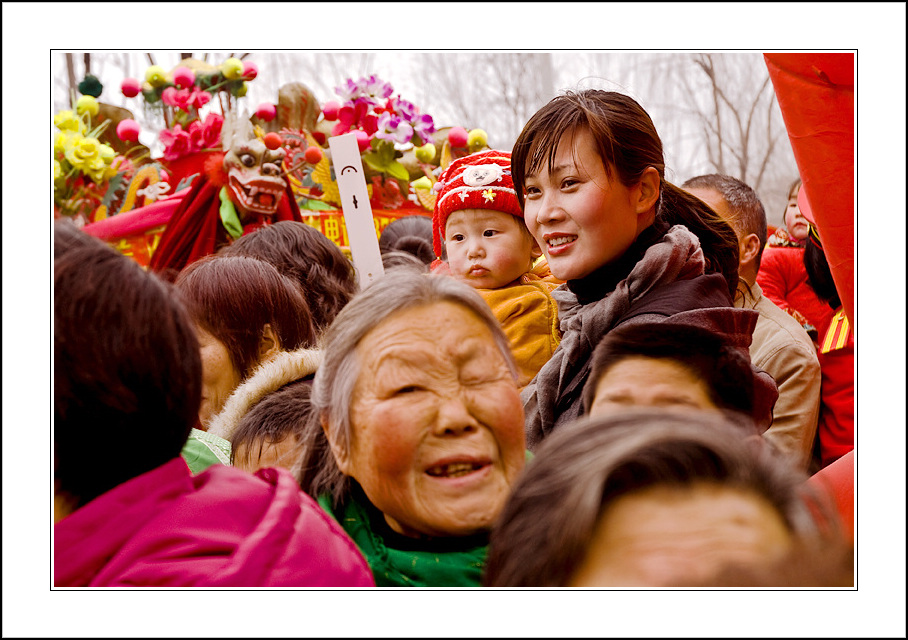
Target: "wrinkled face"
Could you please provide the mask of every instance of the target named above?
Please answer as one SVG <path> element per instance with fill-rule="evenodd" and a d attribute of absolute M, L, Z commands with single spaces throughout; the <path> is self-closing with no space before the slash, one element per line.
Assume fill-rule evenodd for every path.
<path fill-rule="evenodd" d="M 199 418 L 202 425 L 206 427 L 211 419 L 222 409 L 227 399 L 240 383 L 241 379 L 239 372 L 232 362 L 227 349 L 222 342 L 197 325 L 196 330 L 200 346 L 202 366 L 202 399 L 199 411 Z"/>
<path fill-rule="evenodd" d="M 791 238 L 799 242 L 806 240 L 809 234 L 809 224 L 806 218 L 801 214 L 797 200 L 799 189 L 796 189 L 789 197 L 784 219 L 785 225 Z"/>
<path fill-rule="evenodd" d="M 502 287 L 509 284 L 531 269 L 536 247 L 535 242 L 526 229 L 521 219 L 504 212 L 482 209 L 464 209 L 451 213 L 445 226 L 445 246 L 452 275 L 476 288 L 492 289 Z"/>
<path fill-rule="evenodd" d="M 641 231 L 652 222 L 654 214 L 638 215 L 637 206 L 640 196 L 640 185 L 627 187 L 618 180 L 609 178 L 592 136 L 587 130 L 582 129 L 564 137 L 558 147 L 552 172 L 544 163 L 537 174 L 527 174 L 525 178 L 525 199 L 524 216 L 527 227 L 541 247 L 554 277 L 565 280 L 582 278 L 598 268 L 619 258 L 633 242 Z"/>
<path fill-rule="evenodd" d="M 365 336 L 355 350 L 361 366 L 351 405 L 352 438 L 347 452 L 337 457 L 340 470 L 357 480 L 394 530 L 408 536 L 464 536 L 488 529 L 500 511 L 525 460 L 524 415 L 516 384 L 487 326 L 470 310 L 449 301 L 409 309 L 389 317 Z"/>
<path fill-rule="evenodd" d="M 573 587 L 644 587 L 689 586 L 707 581 L 728 564 L 750 566 L 773 562 L 788 550 L 793 539 L 781 514 L 762 496 L 746 490 L 703 482 L 688 487 L 656 486 L 636 491 L 620 497 L 607 507 L 600 516 L 586 556 L 567 585 Z"/>
<path fill-rule="evenodd" d="M 623 359 L 609 367 L 597 381 L 594 399 L 589 412 L 591 416 L 609 415 L 623 411 L 631 407 L 649 406 L 679 410 L 720 410 L 710 397 L 707 385 L 694 371 L 674 359 L 631 356 Z"/>
<path fill-rule="evenodd" d="M 286 153 L 282 148 L 270 150 L 258 139 L 233 143 L 224 158 L 224 167 L 228 174 L 228 184 L 232 200 L 242 221 L 246 222 L 260 215 L 273 216 L 276 212 L 281 199 L 285 193 L 286 181 L 281 175 L 281 164 Z"/>

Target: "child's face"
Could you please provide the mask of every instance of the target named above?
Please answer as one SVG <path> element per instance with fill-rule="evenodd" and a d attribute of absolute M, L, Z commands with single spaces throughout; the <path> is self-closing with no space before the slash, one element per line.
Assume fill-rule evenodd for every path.
<path fill-rule="evenodd" d="M 558 147 L 552 173 L 544 163 L 537 174 L 527 174 L 525 180 L 525 224 L 544 252 L 552 273 L 559 279 L 568 280 L 581 278 L 622 255 L 646 226 L 652 223 L 652 218 L 637 213 L 641 185 L 626 187 L 617 178 L 610 179 L 590 133 L 582 128 L 570 136 L 565 136 Z"/>
<path fill-rule="evenodd" d="M 298 450 L 299 440 L 292 434 L 288 434 L 280 443 L 267 440 L 261 443 L 257 441 L 249 444 L 240 443 L 234 452 L 234 461 L 233 466 L 252 473 L 262 468 L 275 467 L 292 468 L 298 456 Z M 260 456 L 256 457 L 259 447 L 261 446 Z"/>
<path fill-rule="evenodd" d="M 795 240 L 800 242 L 806 239 L 809 234 L 809 224 L 807 220 L 800 211 L 798 203 L 798 189 L 795 189 L 793 194 L 789 196 L 788 204 L 786 209 L 784 218 L 785 224 L 790 236 Z"/>
<path fill-rule="evenodd" d="M 445 226 L 445 246 L 452 275 L 478 289 L 492 289 L 506 286 L 531 269 L 534 257 L 541 255 L 535 242 L 525 228 L 521 219 L 509 214 L 494 210 L 480 209 L 463 209 L 451 213 Z"/>

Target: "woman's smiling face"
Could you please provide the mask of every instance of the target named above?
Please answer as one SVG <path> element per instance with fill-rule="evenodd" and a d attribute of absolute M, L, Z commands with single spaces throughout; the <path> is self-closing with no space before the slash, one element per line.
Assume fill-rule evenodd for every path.
<path fill-rule="evenodd" d="M 551 173 L 545 163 L 536 174 L 526 174 L 524 216 L 527 227 L 542 249 L 552 272 L 558 279 L 569 280 L 585 277 L 598 268 L 619 258 L 634 241 L 639 233 L 653 221 L 654 207 L 641 207 L 641 185 L 625 186 L 615 176 L 609 177 L 591 133 L 585 127 L 563 137 L 557 150 Z"/>
<path fill-rule="evenodd" d="M 525 460 L 524 416 L 515 381 L 487 325 L 470 310 L 453 302 L 440 302 L 405 310 L 389 317 L 365 336 L 355 350 L 361 366 L 351 405 L 351 440 L 348 451 L 337 458 L 339 469 L 359 482 L 371 502 L 380 510 L 393 530 L 408 536 L 462 536 L 488 529 L 499 513 Z"/>

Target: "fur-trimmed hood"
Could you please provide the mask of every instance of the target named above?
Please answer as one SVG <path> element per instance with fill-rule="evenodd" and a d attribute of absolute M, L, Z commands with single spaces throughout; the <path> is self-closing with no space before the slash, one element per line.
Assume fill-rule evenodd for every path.
<path fill-rule="evenodd" d="M 241 420 L 248 411 L 266 396 L 289 383 L 315 373 L 322 360 L 322 353 L 317 349 L 304 348 L 293 351 L 282 351 L 266 362 L 258 366 L 249 377 L 240 384 L 229 397 L 222 409 L 212 420 L 208 429 L 208 433 L 230 440 Z"/>

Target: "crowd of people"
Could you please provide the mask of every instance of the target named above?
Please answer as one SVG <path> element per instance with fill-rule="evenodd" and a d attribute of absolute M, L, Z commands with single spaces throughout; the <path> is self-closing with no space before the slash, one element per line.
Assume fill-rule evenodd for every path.
<path fill-rule="evenodd" d="M 622 93 L 586 89 L 557 96 L 530 118 L 511 151 L 485 150 L 455 160 L 439 175 L 433 218 L 414 216 L 388 226 L 379 241 L 386 273 L 360 289 L 350 259 L 320 232 L 299 221 L 282 221 L 253 230 L 166 278 L 60 220 L 54 232 L 54 587 L 853 587 L 853 409 L 853 339 L 800 184 L 793 185 L 784 229 L 769 235 L 765 210 L 751 187 L 732 176 L 711 174 L 669 184 L 660 137 L 642 105 Z"/>

